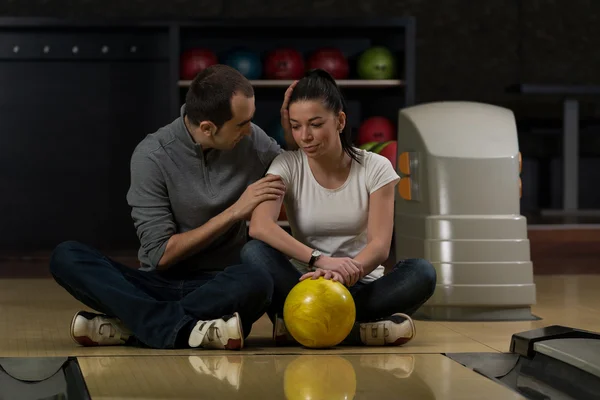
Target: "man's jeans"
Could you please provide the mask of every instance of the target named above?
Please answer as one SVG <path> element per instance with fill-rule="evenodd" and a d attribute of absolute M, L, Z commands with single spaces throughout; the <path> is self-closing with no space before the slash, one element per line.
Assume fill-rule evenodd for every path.
<path fill-rule="evenodd" d="M 244 336 L 248 337 L 253 323 L 261 317 L 269 306 L 273 291 L 273 281 L 267 270 L 256 266 L 242 264 L 231 266 L 216 274 L 205 273 L 188 278 L 170 277 L 168 272 L 145 272 L 127 267 L 110 259 L 95 249 L 78 242 L 69 241 L 61 244 L 54 250 L 50 263 L 50 270 L 56 281 L 72 295 L 87 306 L 101 313 L 120 319 L 140 343 L 149 347 L 163 349 L 187 346 L 187 338 L 198 320 L 212 320 L 238 312 L 241 318 Z"/>
<path fill-rule="evenodd" d="M 379 320 L 398 312 L 411 315 L 432 296 L 436 285 L 436 272 L 434 268 L 428 261 L 421 259 L 409 259 L 398 262 L 389 273 L 372 282 L 366 283 L 359 282 L 352 287 L 348 288 L 354 299 L 356 307 L 356 319 L 357 323 Z M 282 318 L 283 312 L 283 306 L 288 293 L 298 282 L 302 275 L 294 266 L 284 254 L 259 240 L 251 240 L 243 248 L 241 252 L 242 263 L 267 270 L 273 278 L 274 285 L 273 299 L 267 312 L 272 321 L 276 313 Z"/>

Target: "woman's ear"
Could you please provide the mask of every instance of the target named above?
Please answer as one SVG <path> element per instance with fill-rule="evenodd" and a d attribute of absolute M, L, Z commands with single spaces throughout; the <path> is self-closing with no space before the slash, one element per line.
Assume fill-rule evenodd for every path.
<path fill-rule="evenodd" d="M 337 122 L 338 126 L 338 131 L 342 131 L 345 127 L 346 123 L 346 114 L 342 111 L 341 111 L 338 116 L 338 120 Z"/>

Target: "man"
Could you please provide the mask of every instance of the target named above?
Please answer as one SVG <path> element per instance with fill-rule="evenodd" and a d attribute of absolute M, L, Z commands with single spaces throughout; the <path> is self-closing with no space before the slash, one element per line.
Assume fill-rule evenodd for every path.
<path fill-rule="evenodd" d="M 273 289 L 272 278 L 264 270 L 239 263 L 239 253 L 246 240 L 246 221 L 259 203 L 282 196 L 285 188 L 280 179 L 263 176 L 270 163 L 283 150 L 252 121 L 255 110 L 254 90 L 249 81 L 234 69 L 223 65 L 216 65 L 201 72 L 192 82 L 179 118 L 145 138 L 136 148 L 131 159 L 131 184 L 127 198 L 140 242 L 138 257 L 142 268 L 134 269 L 119 264 L 88 245 L 71 241 L 60 244 L 53 253 L 49 267 L 56 281 L 77 299 L 101 314 L 79 311 L 71 322 L 71 337 L 80 345 L 109 345 L 132 344 L 158 348 L 196 348 L 241 349 L 253 323 L 263 314 L 270 303 Z M 288 127 L 286 102 L 293 89 L 294 84 L 287 90 L 282 109 L 282 123 Z"/>

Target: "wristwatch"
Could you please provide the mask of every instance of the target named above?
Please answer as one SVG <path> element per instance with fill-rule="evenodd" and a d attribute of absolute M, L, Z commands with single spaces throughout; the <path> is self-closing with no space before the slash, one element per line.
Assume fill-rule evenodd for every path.
<path fill-rule="evenodd" d="M 320 258 L 322 254 L 319 250 L 315 249 L 314 249 L 311 254 L 311 257 L 308 264 L 309 268 L 313 268 L 315 262 Z"/>

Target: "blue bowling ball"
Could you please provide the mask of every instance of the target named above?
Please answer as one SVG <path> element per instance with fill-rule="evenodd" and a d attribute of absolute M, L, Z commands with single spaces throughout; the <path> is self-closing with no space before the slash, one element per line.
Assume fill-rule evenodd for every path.
<path fill-rule="evenodd" d="M 286 149 L 287 145 L 285 139 L 285 133 L 282 126 L 281 125 L 280 119 L 279 118 L 271 124 L 270 128 L 266 133 L 274 139 L 275 139 L 278 144 L 284 149 Z"/>
<path fill-rule="evenodd" d="M 227 57 L 225 63 L 230 66 L 236 69 L 249 80 L 260 79 L 262 72 L 262 63 L 259 54 L 251 51 L 243 50 L 237 50 L 230 53 Z"/>

